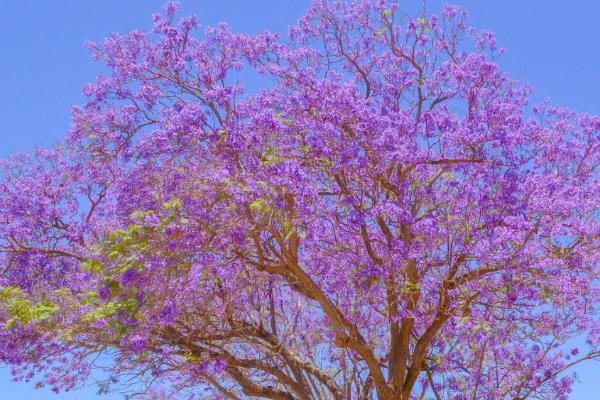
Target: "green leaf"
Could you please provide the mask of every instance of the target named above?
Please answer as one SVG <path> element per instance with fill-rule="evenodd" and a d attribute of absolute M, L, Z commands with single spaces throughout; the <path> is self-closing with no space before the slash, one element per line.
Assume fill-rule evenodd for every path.
<path fill-rule="evenodd" d="M 270 211 L 270 207 L 267 203 L 265 198 L 259 198 L 250 203 L 250 209 L 257 212 L 266 212 Z"/>
<path fill-rule="evenodd" d="M 218 143 L 220 144 L 227 140 L 228 135 L 228 131 L 226 129 L 222 129 L 217 132 L 217 133 L 219 137 Z"/>
<path fill-rule="evenodd" d="M 167 202 L 163 203 L 163 205 L 162 206 L 164 210 L 169 210 L 173 211 L 177 210 L 181 208 L 182 204 L 181 200 L 177 198 L 173 198 L 175 199 L 172 199 Z"/>
<path fill-rule="evenodd" d="M 107 282 L 108 289 L 110 290 L 110 298 L 112 298 L 116 296 L 120 291 L 120 285 L 118 281 L 111 279 L 110 278 Z"/>
<path fill-rule="evenodd" d="M 105 267 L 101 262 L 95 259 L 89 259 L 85 261 L 84 261 L 81 266 L 81 270 L 84 272 L 90 272 L 95 273 L 100 271 L 104 269 Z"/>
<path fill-rule="evenodd" d="M 6 315 L 13 317 L 7 320 L 5 326 L 9 329 L 15 326 L 19 323 L 22 325 L 26 325 L 32 322 L 41 322 L 49 319 L 58 311 L 58 306 L 48 300 L 43 300 L 37 303 L 32 303 L 25 292 L 17 287 L 12 286 L 0 289 L 0 305 L 4 306 Z"/>

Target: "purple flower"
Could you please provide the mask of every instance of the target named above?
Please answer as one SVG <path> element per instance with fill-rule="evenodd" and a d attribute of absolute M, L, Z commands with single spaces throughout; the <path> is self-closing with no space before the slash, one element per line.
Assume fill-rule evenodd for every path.
<path fill-rule="evenodd" d="M 121 284 L 124 286 L 128 286 L 134 282 L 136 278 L 139 274 L 136 268 L 129 268 L 128 270 L 124 272 L 121 278 Z"/>
<path fill-rule="evenodd" d="M 161 311 L 159 315 L 160 321 L 161 326 L 165 326 L 169 325 L 175 321 L 177 317 L 179 312 L 179 308 L 175 305 L 171 304 L 164 307 Z"/>
<path fill-rule="evenodd" d="M 128 347 L 133 353 L 137 353 L 137 354 L 141 353 L 146 350 L 147 346 L 147 339 L 141 335 L 135 334 L 129 338 L 128 341 Z"/>
<path fill-rule="evenodd" d="M 105 302 L 109 300 L 111 292 L 109 287 L 105 285 L 98 290 L 99 300 L 103 302 Z"/>
<path fill-rule="evenodd" d="M 46 384 L 61 389 L 73 388 L 94 361 L 89 349 L 111 349 L 111 380 L 135 375 L 150 384 L 154 375 L 166 390 L 157 397 L 217 397 L 229 390 L 232 397 L 262 393 L 282 397 L 303 397 L 297 377 L 315 377 L 332 396 L 344 392 L 347 398 L 416 398 L 422 393 L 450 399 L 565 398 L 574 380 L 559 373 L 576 356 L 584 358 L 600 344 L 598 277 L 599 270 L 600 118 L 544 104 L 529 111 L 530 89 L 513 80 L 497 63 L 494 35 L 465 27 L 465 12 L 447 5 L 438 16 L 426 13 L 400 18 L 398 0 L 315 0 L 285 40 L 274 34 L 235 34 L 224 23 L 198 34 L 194 17 L 173 22 L 179 3 L 168 2 L 164 14 L 156 14 L 152 31 L 108 36 L 104 43 L 90 46 L 94 56 L 108 71 L 83 89 L 88 102 L 72 109 L 73 124 L 65 143 L 52 150 L 35 149 L 0 162 L 0 358 L 21 377 L 42 376 Z M 263 90 L 242 91 L 248 70 L 262 75 Z M 570 351 L 567 341 L 586 334 L 586 344 Z M 352 384 L 337 388 L 343 376 L 352 378 Z M 276 366 L 291 361 L 294 371 Z"/>
<path fill-rule="evenodd" d="M 158 216 L 154 213 L 149 215 L 144 218 L 144 226 L 152 228 L 157 228 L 160 224 L 160 220 Z"/>

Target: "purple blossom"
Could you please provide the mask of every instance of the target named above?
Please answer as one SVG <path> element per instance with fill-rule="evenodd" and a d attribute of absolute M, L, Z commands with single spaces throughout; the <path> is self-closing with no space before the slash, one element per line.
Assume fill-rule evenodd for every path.
<path fill-rule="evenodd" d="M 513 81 L 496 62 L 496 41 L 491 33 L 466 27 L 466 11 L 446 5 L 439 15 L 416 15 L 399 20 L 399 1 L 371 0 L 341 1 L 315 0 L 285 40 L 274 34 L 235 34 L 224 24 L 200 32 L 193 16 L 174 22 L 180 4 L 167 2 L 164 14 L 154 14 L 152 31 L 109 36 L 102 44 L 89 44 L 93 57 L 106 65 L 108 73 L 82 89 L 88 101 L 72 109 L 72 126 L 64 143 L 54 149 L 15 154 L 0 165 L 0 358 L 23 380 L 39 376 L 56 391 L 75 387 L 93 365 L 90 349 L 105 349 L 114 355 L 109 380 L 138 375 L 156 386 L 156 399 L 192 396 L 199 399 L 230 398 L 310 398 L 318 389 L 320 398 L 412 399 L 420 396 L 453 399 L 567 398 L 574 377 L 557 373 L 570 363 L 599 356 L 600 336 L 598 277 L 600 236 L 599 117 L 551 107 L 548 102 L 529 109 L 530 88 Z M 270 87 L 248 93 L 236 82 L 242 69 L 263 74 Z M 586 344 L 572 349 L 572 340 L 586 333 Z"/>

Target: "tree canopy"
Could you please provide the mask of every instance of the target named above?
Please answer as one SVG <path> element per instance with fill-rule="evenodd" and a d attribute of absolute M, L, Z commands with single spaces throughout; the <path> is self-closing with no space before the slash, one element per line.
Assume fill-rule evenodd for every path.
<path fill-rule="evenodd" d="M 584 360 L 599 358 L 600 117 L 527 102 L 531 91 L 497 67 L 500 52 L 491 33 L 468 28 L 464 10 L 447 5 L 437 14 L 405 15 L 394 0 L 314 1 L 286 38 L 267 32 L 256 35 L 235 34 L 225 24 L 200 31 L 195 17 L 176 19 L 177 3 L 167 3 L 164 13 L 154 15 L 153 31 L 110 36 L 101 44 L 89 43 L 92 55 L 110 70 L 83 89 L 88 101 L 72 109 L 72 127 L 61 146 L 17 154 L 0 163 L 0 357 L 21 379 L 38 379 L 58 391 L 73 389 L 108 359 L 107 387 L 132 384 L 130 394 L 142 398 L 333 400 L 494 399 L 566 399 L 574 379 L 568 368 Z M 243 79 L 259 79 L 262 90 L 244 91 Z M 573 338 L 586 343 L 574 348 Z"/>

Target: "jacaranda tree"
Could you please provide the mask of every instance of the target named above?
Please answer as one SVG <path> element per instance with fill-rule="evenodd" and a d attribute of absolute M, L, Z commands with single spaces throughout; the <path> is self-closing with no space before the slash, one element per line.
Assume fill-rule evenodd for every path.
<path fill-rule="evenodd" d="M 327 400 L 498 399 L 567 399 L 573 379 L 568 367 L 600 355 L 600 263 L 600 116 L 578 115 L 568 109 L 527 105 L 530 89 L 510 79 L 495 63 L 498 54 L 492 34 L 467 28 L 463 11 L 448 5 L 437 15 L 406 16 L 395 2 L 382 0 L 315 0 L 285 40 L 275 34 L 239 35 L 222 25 L 200 32 L 193 16 L 175 21 L 176 3 L 168 3 L 164 14 L 155 14 L 153 31 L 110 36 L 102 45 L 90 44 L 92 55 L 110 70 L 83 90 L 89 101 L 72 109 L 72 127 L 62 146 L 15 155 L 0 166 L 0 358 L 23 380 L 36 379 L 58 391 L 74 388 L 101 367 L 102 390 L 129 390 L 129 394 L 158 398 Z M 244 92 L 243 79 L 262 83 L 263 90 Z"/>

